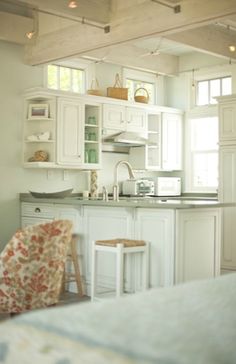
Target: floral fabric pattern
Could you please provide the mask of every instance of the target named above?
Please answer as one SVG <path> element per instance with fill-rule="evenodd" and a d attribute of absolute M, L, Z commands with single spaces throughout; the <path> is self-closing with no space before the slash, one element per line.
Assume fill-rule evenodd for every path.
<path fill-rule="evenodd" d="M 35 225 L 27 227 L 16 232 L 0 255 L 0 312 L 7 312 L 16 313 L 38 308 L 46 307 L 57 302 L 59 296 L 68 246 L 71 238 L 72 222 L 65 220 L 57 220 L 50 223 Z"/>

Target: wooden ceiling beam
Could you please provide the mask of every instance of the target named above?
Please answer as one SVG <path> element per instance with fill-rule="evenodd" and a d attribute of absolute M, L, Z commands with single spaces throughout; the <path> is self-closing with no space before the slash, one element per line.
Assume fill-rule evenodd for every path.
<path fill-rule="evenodd" d="M 38 38 L 36 43 L 32 47 L 28 47 L 26 51 L 26 63 L 36 65 L 64 58 L 78 55 L 79 56 L 91 51 L 97 50 L 108 46 L 121 44 L 130 41 L 152 36 L 165 36 L 179 32 L 200 27 L 236 13 L 236 4 L 235 0 L 187 0 L 181 6 L 181 13 L 175 14 L 172 10 L 150 1 L 113 13 L 110 24 L 111 29 L 110 33 L 106 33 L 102 30 L 79 24 Z"/>
<path fill-rule="evenodd" d="M 110 0 L 78 0 L 78 4 L 77 8 L 72 9 L 68 7 L 69 1 L 65 0 L 2 0 L 5 2 L 14 3 L 24 7 L 39 9 L 39 11 L 43 11 L 56 15 L 64 17 L 68 17 L 72 19 L 84 18 L 92 21 L 100 23 L 105 24 L 109 22 Z"/>
<path fill-rule="evenodd" d="M 210 25 L 203 27 L 199 28 L 186 32 L 178 33 L 167 36 L 168 39 L 193 47 L 197 50 L 203 52 L 214 55 L 226 58 L 236 59 L 236 52 L 231 52 L 228 47 L 233 44 L 236 48 L 236 32 L 231 31 L 220 27 L 216 25 Z"/>
<path fill-rule="evenodd" d="M 0 12 L 0 40 L 2 40 L 19 44 L 26 44 L 27 40 L 26 35 L 25 37 L 26 32 L 33 30 L 33 20 L 30 18 L 17 15 L 3 12 Z"/>

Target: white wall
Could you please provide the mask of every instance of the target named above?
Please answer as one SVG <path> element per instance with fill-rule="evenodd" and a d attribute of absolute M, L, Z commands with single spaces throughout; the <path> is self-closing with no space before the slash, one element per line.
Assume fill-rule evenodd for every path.
<path fill-rule="evenodd" d="M 19 193 L 23 192 L 34 191 L 51 191 L 62 190 L 70 187 L 74 187 L 74 192 L 80 192 L 89 188 L 89 181 L 90 177 L 89 172 L 68 170 L 69 179 L 65 181 L 63 179 L 63 170 L 52 170 L 53 176 L 49 180 L 47 177 L 47 170 L 26 169 L 22 168 L 22 133 L 23 119 L 22 121 L 23 109 L 22 94 L 24 90 L 32 87 L 43 86 L 43 67 L 32 67 L 24 65 L 23 60 L 23 47 L 5 42 L 0 42 L 0 146 L 1 150 L 0 157 L 0 169 L 1 173 L 0 184 L 0 252 L 1 249 L 20 225 L 20 216 Z M 127 159 L 127 155 L 104 153 L 103 160 L 103 170 L 98 172 L 98 176 L 99 190 L 101 191 L 103 183 L 112 191 L 114 164 L 121 159 Z M 106 72 L 103 65 L 98 70 L 98 75 L 102 82 L 102 87 L 106 87 L 112 83 L 114 76 L 114 66 L 112 67 L 109 75 L 109 66 L 106 65 Z M 127 178 L 127 172 L 123 166 L 120 170 L 120 175 L 121 179 Z M 106 81 L 102 74 L 107 76 Z M 117 67 L 117 73 L 121 69 Z"/>
<path fill-rule="evenodd" d="M 20 227 L 20 214 L 19 193 L 28 192 L 29 190 L 36 191 L 57 191 L 72 187 L 74 188 L 74 192 L 80 192 L 89 189 L 89 182 L 90 176 L 89 172 L 72 170 L 68 171 L 68 180 L 63 180 L 63 170 L 52 170 L 52 175 L 49 180 L 47 170 L 24 169 L 22 166 L 22 154 L 23 104 L 22 95 L 23 91 L 31 87 L 44 86 L 43 82 L 44 76 L 43 67 L 31 67 L 24 64 L 23 57 L 23 48 L 20 46 L 0 41 L 0 146 L 1 150 L 0 157 L 0 169 L 1 173 L 0 184 L 0 251 L 13 234 L 16 229 Z M 111 193 L 114 177 L 114 167 L 117 162 L 122 159 L 128 160 L 128 154 L 103 153 L 103 169 L 98 172 L 98 176 L 99 192 L 104 184 Z M 113 85 L 116 72 L 122 74 L 122 68 L 118 66 L 101 63 L 95 66 L 96 76 L 99 80 L 100 86 L 105 92 L 107 87 Z M 121 165 L 119 172 L 120 181 L 128 177 L 127 170 Z M 152 176 L 158 173 L 138 173 L 136 177 Z M 167 173 L 159 173 L 159 175 L 164 175 Z"/>

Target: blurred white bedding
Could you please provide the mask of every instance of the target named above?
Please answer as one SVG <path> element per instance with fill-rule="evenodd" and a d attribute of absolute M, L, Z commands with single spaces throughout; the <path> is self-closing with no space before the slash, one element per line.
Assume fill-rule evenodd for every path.
<path fill-rule="evenodd" d="M 236 272 L 214 279 L 189 283 L 169 288 L 157 289 L 119 299 L 99 303 L 83 303 L 33 312 L 19 316 L 14 319 L 3 322 L 0 326 L 0 363 L 9 364 L 120 364 L 147 363 L 170 364 L 236 364 Z"/>

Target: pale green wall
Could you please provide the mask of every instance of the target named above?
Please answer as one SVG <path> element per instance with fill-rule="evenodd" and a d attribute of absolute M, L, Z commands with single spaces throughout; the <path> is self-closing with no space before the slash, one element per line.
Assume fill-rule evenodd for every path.
<path fill-rule="evenodd" d="M 0 184 L 0 252 L 6 243 L 20 225 L 20 214 L 19 193 L 31 190 L 36 191 L 57 191 L 73 187 L 75 192 L 81 192 L 89 187 L 89 172 L 77 171 L 69 170 L 66 182 L 63 178 L 63 170 L 52 170 L 52 178 L 48 179 L 47 170 L 24 169 L 22 166 L 22 151 L 23 103 L 22 94 L 24 90 L 33 87 L 44 86 L 43 82 L 44 76 L 43 71 L 43 67 L 31 67 L 24 64 L 23 57 L 24 49 L 20 46 L 0 41 L 0 146 L 1 150 L 0 157 L 0 169 L 1 173 Z M 99 193 L 101 191 L 104 184 L 111 193 L 114 177 L 114 167 L 117 162 L 122 159 L 129 160 L 128 154 L 103 153 L 103 169 L 98 172 Z M 114 78 L 116 72 L 121 72 L 121 67 L 113 65 L 99 64 L 96 68 L 96 74 L 103 89 L 113 84 Z M 119 172 L 120 181 L 127 178 L 127 172 L 125 168 L 121 168 Z M 158 173 L 138 173 L 137 177 L 155 175 Z M 177 171 L 174 175 L 180 175 Z"/>

